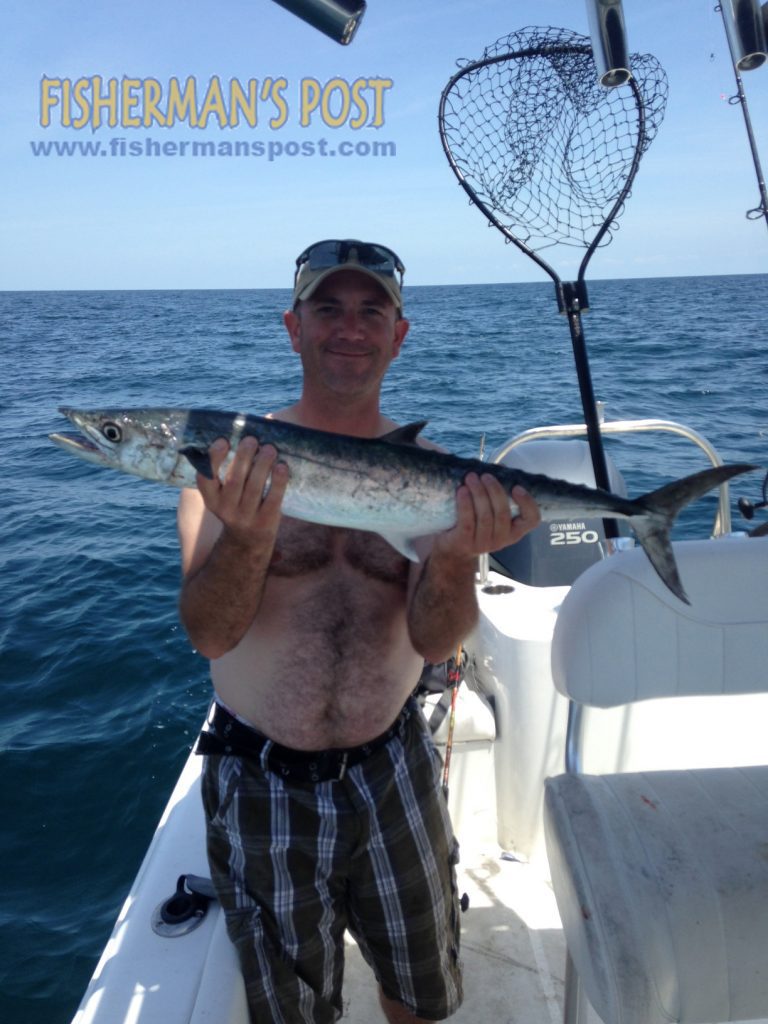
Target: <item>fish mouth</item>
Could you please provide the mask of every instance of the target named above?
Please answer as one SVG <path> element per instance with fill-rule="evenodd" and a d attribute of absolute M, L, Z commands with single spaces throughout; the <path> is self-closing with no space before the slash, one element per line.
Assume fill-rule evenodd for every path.
<path fill-rule="evenodd" d="M 49 439 L 61 448 L 89 461 L 96 462 L 107 461 L 107 453 L 102 445 L 98 444 L 98 436 L 88 428 L 87 424 L 80 421 L 74 410 L 61 406 L 58 411 L 71 420 L 73 424 L 79 428 L 80 433 L 66 432 L 56 432 L 48 435 Z M 92 435 L 95 439 L 91 439 L 88 435 Z"/>
<path fill-rule="evenodd" d="M 56 432 L 48 435 L 49 439 L 61 447 L 86 451 L 92 453 L 96 453 L 101 451 L 98 447 L 82 435 L 66 432 Z"/>
<path fill-rule="evenodd" d="M 107 453 L 97 445 L 93 443 L 82 435 L 66 432 L 48 434 L 49 440 L 64 450 L 84 460 L 101 465 L 110 465 L 111 463 Z"/>

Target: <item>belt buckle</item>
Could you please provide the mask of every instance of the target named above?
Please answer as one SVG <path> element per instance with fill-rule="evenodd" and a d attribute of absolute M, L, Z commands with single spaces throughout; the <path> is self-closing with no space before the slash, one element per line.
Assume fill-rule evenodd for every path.
<path fill-rule="evenodd" d="M 349 751 L 345 749 L 342 753 L 337 778 L 336 776 L 336 781 L 342 781 L 346 773 L 347 765 L 349 757 Z"/>

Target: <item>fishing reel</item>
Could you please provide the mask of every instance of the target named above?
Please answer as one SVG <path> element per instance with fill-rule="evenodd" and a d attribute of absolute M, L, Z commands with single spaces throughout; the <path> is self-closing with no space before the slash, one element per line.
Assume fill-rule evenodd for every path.
<path fill-rule="evenodd" d="M 756 511 L 768 508 L 768 472 L 763 480 L 762 489 L 762 501 L 754 503 L 748 499 L 743 497 L 739 498 L 737 504 L 740 512 L 744 519 L 749 521 L 753 520 Z M 768 531 L 768 524 L 763 524 L 755 528 L 757 529 L 753 533 L 759 532 L 758 536 Z"/>

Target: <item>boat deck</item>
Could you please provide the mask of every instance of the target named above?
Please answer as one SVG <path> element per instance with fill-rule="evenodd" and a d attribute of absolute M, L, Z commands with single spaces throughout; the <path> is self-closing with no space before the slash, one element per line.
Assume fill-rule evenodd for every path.
<path fill-rule="evenodd" d="M 218 906 L 213 903 L 201 928 L 179 939 L 159 938 L 148 926 L 154 907 L 171 892 L 177 875 L 185 871 L 206 874 L 202 814 L 199 792 L 199 759 L 190 756 L 78 1013 L 75 1024 L 130 1022 L 134 1024 L 201 1024 L 216 1015 L 217 1024 L 243 1024 L 247 1019 L 243 986 Z M 469 909 L 461 916 L 465 1003 L 452 1020 L 459 1024 L 524 1022 L 528 1024 L 558 1024 L 562 1019 L 565 948 L 557 910 L 543 859 L 529 864 L 514 859 L 500 849 L 485 826 L 485 815 L 475 815 L 459 835 L 462 859 L 457 871 L 459 891 L 469 895 Z M 353 940 L 348 937 L 343 1020 L 349 1024 L 372 1024 L 384 1020 L 373 975 Z M 459 755 L 454 799 L 461 794 L 461 759 Z M 196 986 L 188 984 L 190 973 L 198 978 Z"/>
<path fill-rule="evenodd" d="M 206 873 L 199 781 L 200 760 L 191 755 L 176 787 L 145 860 L 75 1018 L 75 1024 L 199 1024 L 246 1024 L 245 990 L 219 908 L 214 902 L 200 928 L 181 938 L 160 938 L 149 928 L 153 909 L 172 892 L 176 877 L 183 872 Z M 450 1020 L 460 1024 L 558 1024 L 563 1018 L 565 943 L 543 853 L 526 863 L 501 850 L 494 839 L 490 816 L 477 812 L 456 830 L 462 849 L 458 873 L 459 892 L 469 895 L 469 910 L 462 915 L 462 958 L 464 965 L 464 1005 Z M 345 1024 L 374 1024 L 384 1022 L 374 978 L 353 940 L 349 938 L 343 995 Z M 458 754 L 451 804 L 462 796 L 462 757 Z M 601 1024 L 590 1007 L 583 1009 L 579 1024 Z"/>

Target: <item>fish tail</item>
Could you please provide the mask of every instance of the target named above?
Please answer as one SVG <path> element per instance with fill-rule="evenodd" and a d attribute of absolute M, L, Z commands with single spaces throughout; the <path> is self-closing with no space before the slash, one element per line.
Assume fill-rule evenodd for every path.
<path fill-rule="evenodd" d="M 749 464 L 737 464 L 707 469 L 668 484 L 637 499 L 638 504 L 644 506 L 646 511 L 631 517 L 630 521 L 641 545 L 654 568 L 664 583 L 681 601 L 690 604 L 681 582 L 671 542 L 670 532 L 676 516 L 684 507 L 710 490 L 735 476 L 759 468 Z"/>

